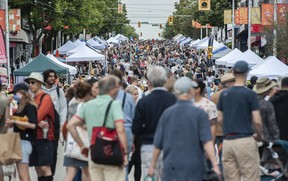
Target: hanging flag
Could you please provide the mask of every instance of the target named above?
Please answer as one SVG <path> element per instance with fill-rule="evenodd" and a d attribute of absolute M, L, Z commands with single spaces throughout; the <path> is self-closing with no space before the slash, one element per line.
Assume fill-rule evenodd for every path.
<path fill-rule="evenodd" d="M 252 7 L 251 10 L 251 24 L 261 24 L 261 20 L 260 7 Z"/>
<path fill-rule="evenodd" d="M 239 20 L 240 24 L 248 24 L 248 8 L 246 7 L 241 7 L 239 10 Z"/>
<path fill-rule="evenodd" d="M 6 10 L 0 9 L 0 25 L 2 28 L 4 32 L 6 30 L 5 17 L 5 11 Z"/>
<path fill-rule="evenodd" d="M 5 46 L 4 35 L 2 27 L 0 25 L 0 63 L 2 64 L 6 64 L 7 62 L 6 50 Z"/>
<path fill-rule="evenodd" d="M 224 24 L 232 24 L 232 10 L 224 10 Z"/>
<path fill-rule="evenodd" d="M 278 9 L 277 15 L 278 23 L 282 25 L 285 23 L 286 19 L 287 12 L 288 8 L 288 4 L 277 4 L 277 11 Z"/>
<path fill-rule="evenodd" d="M 10 31 L 20 31 L 21 29 L 21 13 L 20 9 L 10 9 L 9 12 L 9 25 Z"/>
<path fill-rule="evenodd" d="M 262 4 L 262 25 L 273 25 L 274 9 L 273 4 Z"/>
<path fill-rule="evenodd" d="M 240 25 L 240 12 L 238 8 L 236 11 L 235 9 L 235 15 L 234 20 L 235 18 L 234 22 L 236 25 Z"/>

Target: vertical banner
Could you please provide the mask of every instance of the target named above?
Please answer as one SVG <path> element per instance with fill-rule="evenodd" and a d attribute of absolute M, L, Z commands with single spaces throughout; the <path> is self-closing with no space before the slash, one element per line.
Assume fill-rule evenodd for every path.
<path fill-rule="evenodd" d="M 240 25 L 240 12 L 238 8 L 236 11 L 235 9 L 235 13 L 234 22 L 236 25 Z"/>
<path fill-rule="evenodd" d="M 6 64 L 7 62 L 6 50 L 5 46 L 4 35 L 2 27 L 0 25 L 0 63 L 2 64 Z"/>
<path fill-rule="evenodd" d="M 288 8 L 288 4 L 277 4 L 277 15 L 278 23 L 282 25 L 285 23 L 287 16 L 286 18 Z"/>
<path fill-rule="evenodd" d="M 6 30 L 5 16 L 5 10 L 1 9 L 0 10 L 0 25 L 4 31 L 5 30 Z"/>
<path fill-rule="evenodd" d="M 274 9 L 273 4 L 262 4 L 262 25 L 273 25 Z"/>
<path fill-rule="evenodd" d="M 239 10 L 239 18 L 240 24 L 248 24 L 248 8 L 246 7 L 241 7 Z"/>
<path fill-rule="evenodd" d="M 20 9 L 10 9 L 9 12 L 9 25 L 10 31 L 20 31 L 21 29 L 21 13 Z"/>
<path fill-rule="evenodd" d="M 224 24 L 232 24 L 232 10 L 224 10 Z"/>
<path fill-rule="evenodd" d="M 261 24 L 261 20 L 260 7 L 252 7 L 251 10 L 251 24 Z"/>

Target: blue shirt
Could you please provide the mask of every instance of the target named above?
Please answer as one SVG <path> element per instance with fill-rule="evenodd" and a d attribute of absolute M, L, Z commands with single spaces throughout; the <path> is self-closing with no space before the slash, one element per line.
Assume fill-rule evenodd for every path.
<path fill-rule="evenodd" d="M 124 108 L 122 107 L 124 114 L 124 126 L 127 128 L 131 128 L 132 126 L 133 119 L 134 117 L 135 105 L 134 101 L 132 97 L 129 93 L 126 93 L 125 103 L 124 104 Z M 122 105 L 124 96 L 124 90 L 119 89 L 116 99 L 116 100 L 120 102 L 121 106 Z"/>
<path fill-rule="evenodd" d="M 204 152 L 203 144 L 212 140 L 210 125 L 207 113 L 200 109 L 192 105 L 191 101 L 177 101 L 177 103 L 165 110 L 160 119 L 157 128 L 154 139 L 154 144 L 156 148 L 163 150 L 163 171 L 162 180 L 197 181 L 203 180 L 206 174 L 206 158 Z"/>

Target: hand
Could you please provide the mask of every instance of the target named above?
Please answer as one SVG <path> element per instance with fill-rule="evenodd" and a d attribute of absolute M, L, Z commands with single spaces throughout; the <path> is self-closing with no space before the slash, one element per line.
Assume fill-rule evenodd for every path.
<path fill-rule="evenodd" d="M 48 122 L 44 121 L 40 121 L 38 124 L 39 127 L 43 129 L 44 128 L 48 128 L 49 126 Z"/>
<path fill-rule="evenodd" d="M 258 134 L 254 134 L 253 136 L 255 140 L 260 142 L 260 141 L 264 140 L 263 139 L 261 135 L 259 136 Z"/>
<path fill-rule="evenodd" d="M 124 167 L 128 165 L 128 160 L 127 155 L 124 155 L 123 164 Z"/>
<path fill-rule="evenodd" d="M 132 144 L 132 147 L 131 152 L 134 153 L 135 151 L 135 144 Z"/>
<path fill-rule="evenodd" d="M 214 167 L 213 166 L 213 170 L 218 176 L 219 180 L 221 180 L 221 172 L 218 166 L 218 165 Z"/>
<path fill-rule="evenodd" d="M 88 147 L 84 146 L 82 146 L 81 149 L 81 154 L 85 156 L 86 157 L 88 157 L 89 149 Z"/>
<path fill-rule="evenodd" d="M 6 126 L 10 128 L 11 127 L 13 126 L 14 121 L 9 119 L 7 119 L 5 123 L 6 123 Z"/>
<path fill-rule="evenodd" d="M 150 177 L 154 176 L 155 170 L 155 168 L 151 166 L 150 165 L 148 172 L 148 176 L 150 176 Z"/>

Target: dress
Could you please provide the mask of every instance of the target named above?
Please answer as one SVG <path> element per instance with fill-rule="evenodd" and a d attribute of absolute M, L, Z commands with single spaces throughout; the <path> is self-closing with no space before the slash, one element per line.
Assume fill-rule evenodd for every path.
<path fill-rule="evenodd" d="M 82 168 L 84 167 L 88 167 L 88 162 L 72 158 L 65 156 L 64 157 L 64 162 L 63 166 L 68 167 L 66 166 L 78 167 Z M 76 113 L 78 105 L 80 104 L 78 103 L 77 102 L 75 98 L 74 98 L 69 102 L 68 113 L 68 120 Z"/>

